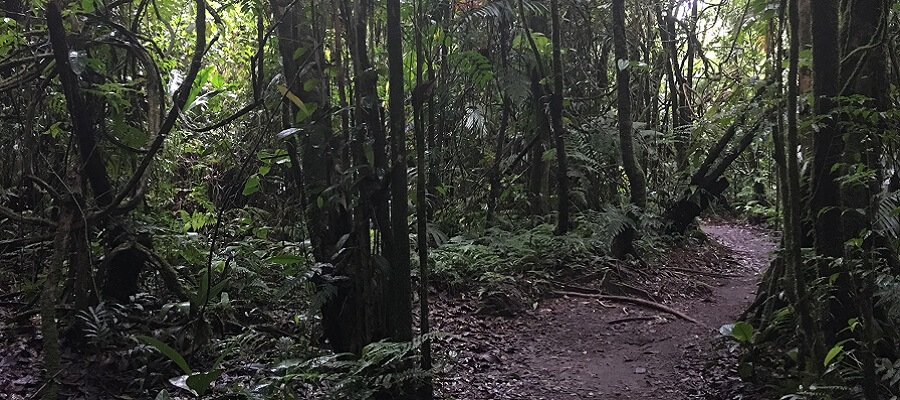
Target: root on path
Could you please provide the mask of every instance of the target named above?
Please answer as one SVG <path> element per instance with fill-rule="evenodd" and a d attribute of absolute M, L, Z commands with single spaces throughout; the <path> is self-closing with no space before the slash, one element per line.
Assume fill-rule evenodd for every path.
<path fill-rule="evenodd" d="M 603 300 L 625 302 L 635 304 L 665 312 L 676 316 L 687 321 L 695 324 L 702 325 L 699 321 L 679 311 L 667 306 L 647 300 L 623 296 L 595 294 L 572 292 L 555 292 L 558 294 L 575 297 L 593 298 Z"/>

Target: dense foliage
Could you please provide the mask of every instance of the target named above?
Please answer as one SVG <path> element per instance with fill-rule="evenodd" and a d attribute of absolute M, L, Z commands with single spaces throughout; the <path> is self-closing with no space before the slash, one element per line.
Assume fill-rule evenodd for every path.
<path fill-rule="evenodd" d="M 693 234 L 696 218 L 709 210 L 747 217 L 783 231 L 782 249 L 762 280 L 756 301 L 729 333 L 746 349 L 738 369 L 744 377 L 791 398 L 887 398 L 900 394 L 900 355 L 896 325 L 900 310 L 900 177 L 898 171 L 900 3 L 889 0 L 638 1 L 634 0 L 325 0 L 193 0 L 4 0 L 0 8 L 0 161 L 7 171 L 0 178 L 0 288 L 23 306 L 0 327 L 23 324 L 39 313 L 44 381 L 38 395 L 55 400 L 60 390 L 61 353 L 68 349 L 122 355 L 120 391 L 165 399 L 176 390 L 200 396 L 209 391 L 260 398 L 433 396 L 431 343 L 446 337 L 429 331 L 429 293 L 473 293 L 486 313 L 513 315 L 564 281 L 589 280 L 612 273 L 617 262 L 652 270 L 648 256 Z M 223 371 L 264 364 L 245 379 L 222 384 Z"/>

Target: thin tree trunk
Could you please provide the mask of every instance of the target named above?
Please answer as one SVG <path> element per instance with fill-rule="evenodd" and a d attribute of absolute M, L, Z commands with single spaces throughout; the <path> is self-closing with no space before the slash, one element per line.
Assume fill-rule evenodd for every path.
<path fill-rule="evenodd" d="M 430 331 L 428 283 L 428 271 L 427 208 L 427 191 L 426 135 L 423 110 L 425 91 L 425 84 L 423 80 L 424 54 L 421 31 L 424 20 L 422 13 L 422 0 L 416 0 L 416 28 L 415 32 L 416 64 L 416 91 L 421 94 L 413 99 L 414 122 L 416 149 L 416 182 L 417 186 L 416 193 L 417 247 L 419 266 L 419 317 L 420 335 L 427 335 Z M 421 368 L 425 371 L 430 371 L 432 367 L 431 344 L 430 340 L 423 340 L 420 348 L 421 354 Z M 418 390 L 419 400 L 432 400 L 434 390 L 432 382 L 429 378 Z"/>
<path fill-rule="evenodd" d="M 625 31 L 625 9 L 624 0 L 613 0 L 612 7 L 613 30 L 616 61 L 618 127 L 622 165 L 629 182 L 630 203 L 641 213 L 646 206 L 647 197 L 646 188 L 646 178 L 634 155 L 633 140 L 633 127 L 631 117 L 630 68 L 623 63 L 628 61 Z M 634 227 L 628 227 L 614 239 L 614 252 L 618 252 L 620 257 L 626 254 L 635 254 L 633 243 L 636 228 L 640 225 L 639 214 L 628 211 Z"/>
<path fill-rule="evenodd" d="M 685 170 L 687 165 L 687 141 L 680 132 L 679 130 L 684 121 L 681 118 L 681 110 L 680 106 L 681 102 L 679 91 L 680 75 L 677 59 L 677 49 L 674 28 L 674 24 L 669 23 L 670 17 L 662 12 L 658 5 L 655 8 L 662 45 L 666 55 L 666 70 L 668 91 L 670 106 L 670 116 L 674 140 L 674 145 L 677 171 L 681 172 Z"/>
<path fill-rule="evenodd" d="M 536 68 L 532 68 L 530 78 L 532 97 L 533 121 L 536 137 L 536 142 L 532 148 L 529 187 L 531 213 L 535 215 L 544 215 L 546 212 L 546 205 L 542 196 L 545 178 L 544 172 L 546 163 L 543 159 L 543 155 L 546 149 L 544 144 L 549 141 L 550 133 L 550 125 L 547 119 L 543 97 L 543 89 L 540 83 L 541 78 Z"/>
<path fill-rule="evenodd" d="M 351 140 L 350 133 L 350 110 L 348 106 L 346 77 L 347 71 L 343 57 L 344 50 L 343 39 L 344 33 L 343 31 L 345 23 L 339 8 L 340 1 L 334 1 L 332 5 L 333 9 L 334 42 L 333 59 L 336 71 L 335 82 L 338 94 L 338 104 L 340 108 L 341 126 L 341 163 L 344 169 L 349 169 L 352 162 L 350 151 L 350 144 Z"/>
<path fill-rule="evenodd" d="M 512 106 L 508 97 L 503 92 L 503 88 L 501 88 L 498 81 L 498 90 L 501 95 L 501 119 L 495 141 L 494 154 L 494 161 L 491 168 L 490 175 L 490 188 L 488 200 L 488 209 L 487 220 L 489 224 L 493 223 L 496 215 L 497 203 L 501 193 L 501 165 L 503 150 L 506 140 L 506 131 L 508 127 Z M 501 15 L 498 23 L 499 37 L 499 58 L 502 72 L 506 74 L 507 68 L 507 58 L 510 47 L 510 24 L 505 15 Z"/>
<path fill-rule="evenodd" d="M 42 400 L 57 400 L 59 391 L 58 377 L 61 372 L 61 349 L 56 309 L 57 304 L 59 280 L 67 253 L 69 242 L 69 237 L 74 217 L 74 204 L 65 204 L 61 206 L 58 228 L 54 240 L 53 253 L 48 271 L 41 294 L 41 329 L 43 345 L 43 356 L 45 388 L 42 394 Z"/>
<path fill-rule="evenodd" d="M 509 123 L 511 106 L 509 100 L 503 95 L 501 114 L 501 118 L 495 140 L 494 155 L 495 159 L 491 167 L 490 188 L 488 203 L 488 212 L 487 217 L 488 223 L 493 223 L 496 215 L 497 205 L 501 192 L 501 165 L 503 150 L 506 140 L 506 132 Z"/>
<path fill-rule="evenodd" d="M 568 163 L 565 145 L 565 137 L 566 133 L 562 118 L 563 94 L 563 76 L 561 54 L 561 32 L 559 0 L 551 0 L 551 20 L 552 28 L 551 40 L 552 40 L 554 88 L 550 103 L 550 113 L 554 135 L 556 151 L 557 167 L 558 201 L 558 217 L 556 233 L 561 235 L 566 233 L 570 230 L 569 211 L 569 190 Z"/>
<path fill-rule="evenodd" d="M 802 212 L 798 155 L 799 147 L 798 118 L 798 103 L 799 91 L 798 82 L 800 46 L 799 37 L 799 13 L 797 0 L 791 0 L 789 8 L 790 44 L 788 79 L 787 108 L 786 173 L 786 191 L 784 195 L 786 262 L 786 275 L 792 287 L 795 306 L 799 315 L 798 335 L 804 348 L 801 354 L 809 357 L 809 361 L 801 359 L 801 363 L 807 362 L 806 366 L 817 373 L 819 369 L 819 330 L 813 314 L 813 308 L 807 292 L 806 276 L 802 254 Z"/>

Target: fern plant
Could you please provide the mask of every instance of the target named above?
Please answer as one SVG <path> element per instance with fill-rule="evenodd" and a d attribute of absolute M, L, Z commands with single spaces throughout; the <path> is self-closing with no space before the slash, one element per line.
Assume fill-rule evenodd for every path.
<path fill-rule="evenodd" d="M 360 356 L 345 353 L 325 355 L 307 360 L 289 359 L 281 362 L 273 367 L 273 372 L 281 376 L 274 381 L 260 387 L 265 393 L 260 393 L 266 396 L 275 396 L 280 392 L 284 394 L 305 390 L 313 392 L 305 395 L 325 399 L 367 400 L 380 393 L 398 393 L 417 387 L 430 377 L 430 373 L 417 367 L 418 356 L 417 351 L 425 340 L 434 341 L 448 337 L 442 333 L 430 333 L 419 336 L 408 342 L 398 342 L 378 341 L 364 347 Z"/>
<path fill-rule="evenodd" d="M 101 302 L 95 306 L 79 311 L 76 316 L 81 325 L 85 337 L 94 345 L 99 348 L 105 348 L 111 345 L 115 335 L 114 327 L 118 321 L 118 310 L 116 306 Z"/>

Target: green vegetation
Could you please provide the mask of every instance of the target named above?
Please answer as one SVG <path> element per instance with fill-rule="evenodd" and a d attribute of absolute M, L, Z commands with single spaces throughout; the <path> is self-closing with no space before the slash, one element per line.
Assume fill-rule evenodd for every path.
<path fill-rule="evenodd" d="M 37 349 L 39 384 L 26 395 L 55 400 L 66 393 L 66 371 L 79 368 L 73 353 L 122 359 L 104 377 L 109 394 L 162 399 L 184 395 L 247 398 L 434 398 L 443 363 L 453 362 L 438 346 L 460 332 L 431 332 L 433 293 L 478 300 L 480 314 L 516 316 L 559 288 L 607 282 L 624 268 L 653 276 L 655 257 L 697 235 L 697 217 L 710 212 L 751 220 L 782 232 L 780 250 L 761 280 L 758 296 L 741 319 L 721 331 L 740 345 L 740 377 L 785 398 L 886 399 L 900 395 L 900 158 L 900 62 L 900 3 L 889 0 L 748 0 L 744 1 L 530 0 L 437 1 L 431 0 L 118 0 L 5 0 L 0 6 L 0 182 L 0 325 L 11 332 L 40 331 L 41 343 L 24 343 L 25 333 L 0 337 L 8 345 Z"/>

